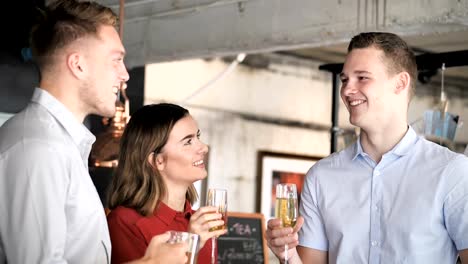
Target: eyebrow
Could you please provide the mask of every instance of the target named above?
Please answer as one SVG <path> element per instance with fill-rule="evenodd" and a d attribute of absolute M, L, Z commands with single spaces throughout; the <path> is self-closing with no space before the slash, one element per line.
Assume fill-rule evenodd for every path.
<path fill-rule="evenodd" d="M 125 57 L 126 53 L 125 51 L 118 50 L 114 50 L 110 52 L 113 54 L 117 54 L 123 57 Z"/>
<path fill-rule="evenodd" d="M 178 142 L 181 142 L 187 139 L 195 137 L 195 134 L 191 134 L 187 135 Z M 198 130 L 196 134 L 197 135 L 201 134 L 200 133 L 200 130 Z"/>
<path fill-rule="evenodd" d="M 358 70 L 356 71 L 352 72 L 355 74 L 372 74 L 371 72 L 362 70 Z M 346 77 L 348 76 L 344 73 L 342 71 L 339 75 L 339 77 Z"/>

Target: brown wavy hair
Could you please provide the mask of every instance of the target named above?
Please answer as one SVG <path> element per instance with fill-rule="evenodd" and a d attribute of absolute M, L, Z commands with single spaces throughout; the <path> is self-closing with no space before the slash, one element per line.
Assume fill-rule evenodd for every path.
<path fill-rule="evenodd" d="M 148 161 L 148 156 L 152 153 L 158 154 L 167 142 L 171 131 L 176 122 L 189 114 L 188 110 L 180 106 L 166 103 L 159 104 L 147 105 L 138 110 L 134 113 L 125 129 L 121 139 L 118 166 L 110 184 L 108 191 L 108 208 L 112 210 L 119 206 L 123 206 L 135 209 L 142 215 L 147 216 L 151 215 L 161 199 L 167 194 L 167 188 L 158 170 L 151 165 Z M 193 184 L 187 189 L 186 198 L 192 204 L 199 198 Z"/>

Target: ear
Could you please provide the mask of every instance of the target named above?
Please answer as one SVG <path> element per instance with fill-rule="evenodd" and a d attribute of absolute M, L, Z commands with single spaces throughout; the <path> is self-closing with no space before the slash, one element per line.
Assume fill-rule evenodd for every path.
<path fill-rule="evenodd" d="M 83 79 L 85 75 L 87 70 L 84 56 L 78 52 L 73 52 L 67 56 L 67 61 L 66 59 L 67 66 L 72 74 L 77 78 L 79 79 Z"/>
<path fill-rule="evenodd" d="M 408 72 L 401 72 L 395 77 L 397 78 L 396 81 L 395 94 L 399 94 L 403 91 L 409 91 L 410 85 L 410 76 Z"/>
<path fill-rule="evenodd" d="M 165 170 L 164 169 L 166 164 L 165 159 L 162 153 L 155 154 L 153 151 L 148 157 L 147 160 L 151 166 L 159 171 Z"/>

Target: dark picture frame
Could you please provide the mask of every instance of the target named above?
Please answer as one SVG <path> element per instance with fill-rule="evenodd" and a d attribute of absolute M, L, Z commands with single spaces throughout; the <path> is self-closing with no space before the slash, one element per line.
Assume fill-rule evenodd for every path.
<path fill-rule="evenodd" d="M 264 215 L 265 219 L 268 220 L 274 217 L 276 184 L 281 183 L 295 183 L 298 190 L 298 198 L 300 203 L 300 196 L 306 174 L 313 164 L 314 164 L 323 157 L 310 156 L 268 151 L 259 151 L 257 154 L 257 187 L 256 210 Z"/>

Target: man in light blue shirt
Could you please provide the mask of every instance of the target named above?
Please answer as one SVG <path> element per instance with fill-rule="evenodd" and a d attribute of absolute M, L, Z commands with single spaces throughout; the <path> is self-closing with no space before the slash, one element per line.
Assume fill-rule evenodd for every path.
<path fill-rule="evenodd" d="M 395 263 L 428 264 L 455 263 L 459 253 L 463 264 L 468 263 L 468 158 L 417 136 L 414 130 L 408 126 L 407 117 L 408 105 L 413 94 L 417 71 L 415 59 L 407 44 L 399 37 L 390 33 L 363 33 L 354 37 L 348 47 L 348 54 L 340 77 L 342 82 L 341 97 L 350 114 L 350 122 L 361 128 L 360 137 L 355 144 L 318 162 L 308 172 L 301 197 L 300 216 L 294 228 L 281 228 L 278 218 L 268 222 L 267 239 L 269 247 L 280 259 L 284 259 L 284 245 L 288 244 L 289 263 Z"/>

